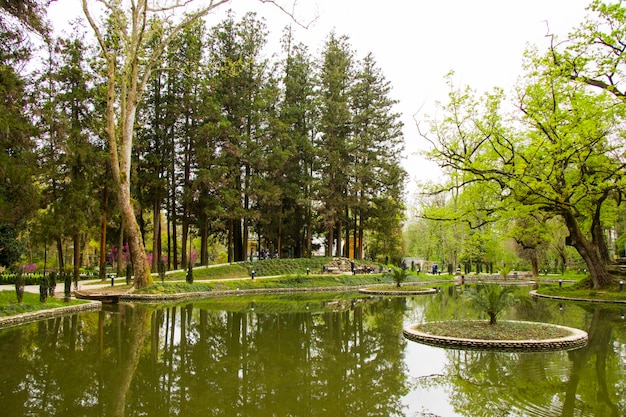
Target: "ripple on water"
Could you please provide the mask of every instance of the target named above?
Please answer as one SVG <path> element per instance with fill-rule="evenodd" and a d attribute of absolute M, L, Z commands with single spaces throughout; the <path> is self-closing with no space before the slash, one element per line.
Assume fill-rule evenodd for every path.
<path fill-rule="evenodd" d="M 516 355 L 515 361 L 524 371 L 519 373 L 519 369 L 512 371 L 510 376 L 506 372 L 501 376 L 509 380 L 504 389 L 498 393 L 496 409 L 508 409 L 507 416 L 532 417 L 550 417 L 562 414 L 563 402 L 561 395 L 563 386 L 569 378 L 571 367 L 567 352 L 551 352 L 547 353 L 502 353 L 502 355 Z"/>

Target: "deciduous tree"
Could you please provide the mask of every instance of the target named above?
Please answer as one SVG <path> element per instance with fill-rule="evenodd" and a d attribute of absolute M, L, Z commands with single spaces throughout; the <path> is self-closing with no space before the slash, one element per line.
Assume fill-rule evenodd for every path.
<path fill-rule="evenodd" d="M 114 0 L 97 2 L 105 6 L 107 13 L 106 17 L 112 22 L 110 35 L 116 38 L 122 46 L 122 54 L 112 47 L 105 31 L 105 24 L 98 20 L 98 14 L 94 10 L 94 3 L 82 0 L 83 11 L 97 39 L 102 57 L 106 64 L 106 77 L 108 82 L 106 128 L 110 153 L 112 173 L 117 191 L 119 206 L 131 252 L 136 287 L 144 286 L 152 281 L 144 245 L 135 215 L 130 192 L 131 176 L 131 163 L 137 108 L 153 70 L 165 48 L 177 33 L 200 19 L 212 10 L 228 2 L 228 0 L 212 0 L 202 3 L 193 11 L 189 5 L 201 3 L 190 1 L 172 1 L 165 4 L 146 0 L 140 0 L 129 3 Z M 154 48 L 147 48 L 147 42 L 152 39 L 151 32 L 154 28 L 150 24 L 152 17 L 159 14 L 165 14 L 164 34 L 162 42 Z M 188 14 L 178 20 L 174 19 L 184 6 Z M 151 51 L 149 55 L 144 54 L 147 50 Z"/>

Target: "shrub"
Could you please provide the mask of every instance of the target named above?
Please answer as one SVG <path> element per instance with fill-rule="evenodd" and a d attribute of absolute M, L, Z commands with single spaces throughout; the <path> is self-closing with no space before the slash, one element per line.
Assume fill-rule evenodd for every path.
<path fill-rule="evenodd" d="M 393 280 L 395 282 L 397 287 L 400 287 L 402 282 L 404 282 L 408 277 L 408 273 L 406 269 L 407 268 L 400 268 L 392 267 L 389 273 L 389 274 Z"/>
<path fill-rule="evenodd" d="M 497 318 L 503 310 L 511 304 L 513 300 L 512 295 L 513 289 L 510 287 L 504 287 L 497 285 L 480 285 L 471 289 L 466 293 L 468 297 L 474 305 L 483 311 L 489 316 L 491 325 L 495 325 L 497 322 Z"/>
<path fill-rule="evenodd" d="M 22 280 L 21 273 L 19 272 L 16 274 L 15 285 L 17 300 L 18 304 L 21 304 L 22 302 L 23 297 L 24 293 L 24 284 Z"/>

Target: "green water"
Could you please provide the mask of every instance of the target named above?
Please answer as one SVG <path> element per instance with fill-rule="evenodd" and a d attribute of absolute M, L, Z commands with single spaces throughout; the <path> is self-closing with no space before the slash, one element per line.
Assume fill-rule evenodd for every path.
<path fill-rule="evenodd" d="M 0 416 L 260 416 L 626 416 L 626 327 L 622 309 L 527 299 L 507 311 L 506 318 L 542 321 L 580 328 L 589 332 L 590 342 L 586 348 L 568 352 L 538 353 L 507 353 L 449 350 L 421 345 L 402 338 L 403 326 L 424 320 L 478 318 L 453 286 L 433 295 L 405 298 L 364 298 L 356 294 L 329 294 L 310 296 L 237 297 L 166 305 L 124 304 L 97 312 L 56 318 L 0 331 Z"/>

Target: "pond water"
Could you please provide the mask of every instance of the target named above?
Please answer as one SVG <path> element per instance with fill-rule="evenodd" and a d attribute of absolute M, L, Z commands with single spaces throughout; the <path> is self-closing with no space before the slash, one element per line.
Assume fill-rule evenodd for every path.
<path fill-rule="evenodd" d="M 541 321 L 580 328 L 589 333 L 589 346 L 574 351 L 543 353 L 507 353 L 453 350 L 425 346 L 402 338 L 403 326 L 421 321 L 480 318 L 463 299 L 460 288 L 442 287 L 438 294 L 409 297 L 364 297 L 358 294 L 323 294 L 218 298 L 177 304 L 129 304 L 107 307 L 102 311 L 49 319 L 0 331 L 0 416 L 186 416 L 490 416 L 626 416 L 626 326 L 622 308 L 565 303 L 526 298 L 508 310 L 503 318 Z"/>

